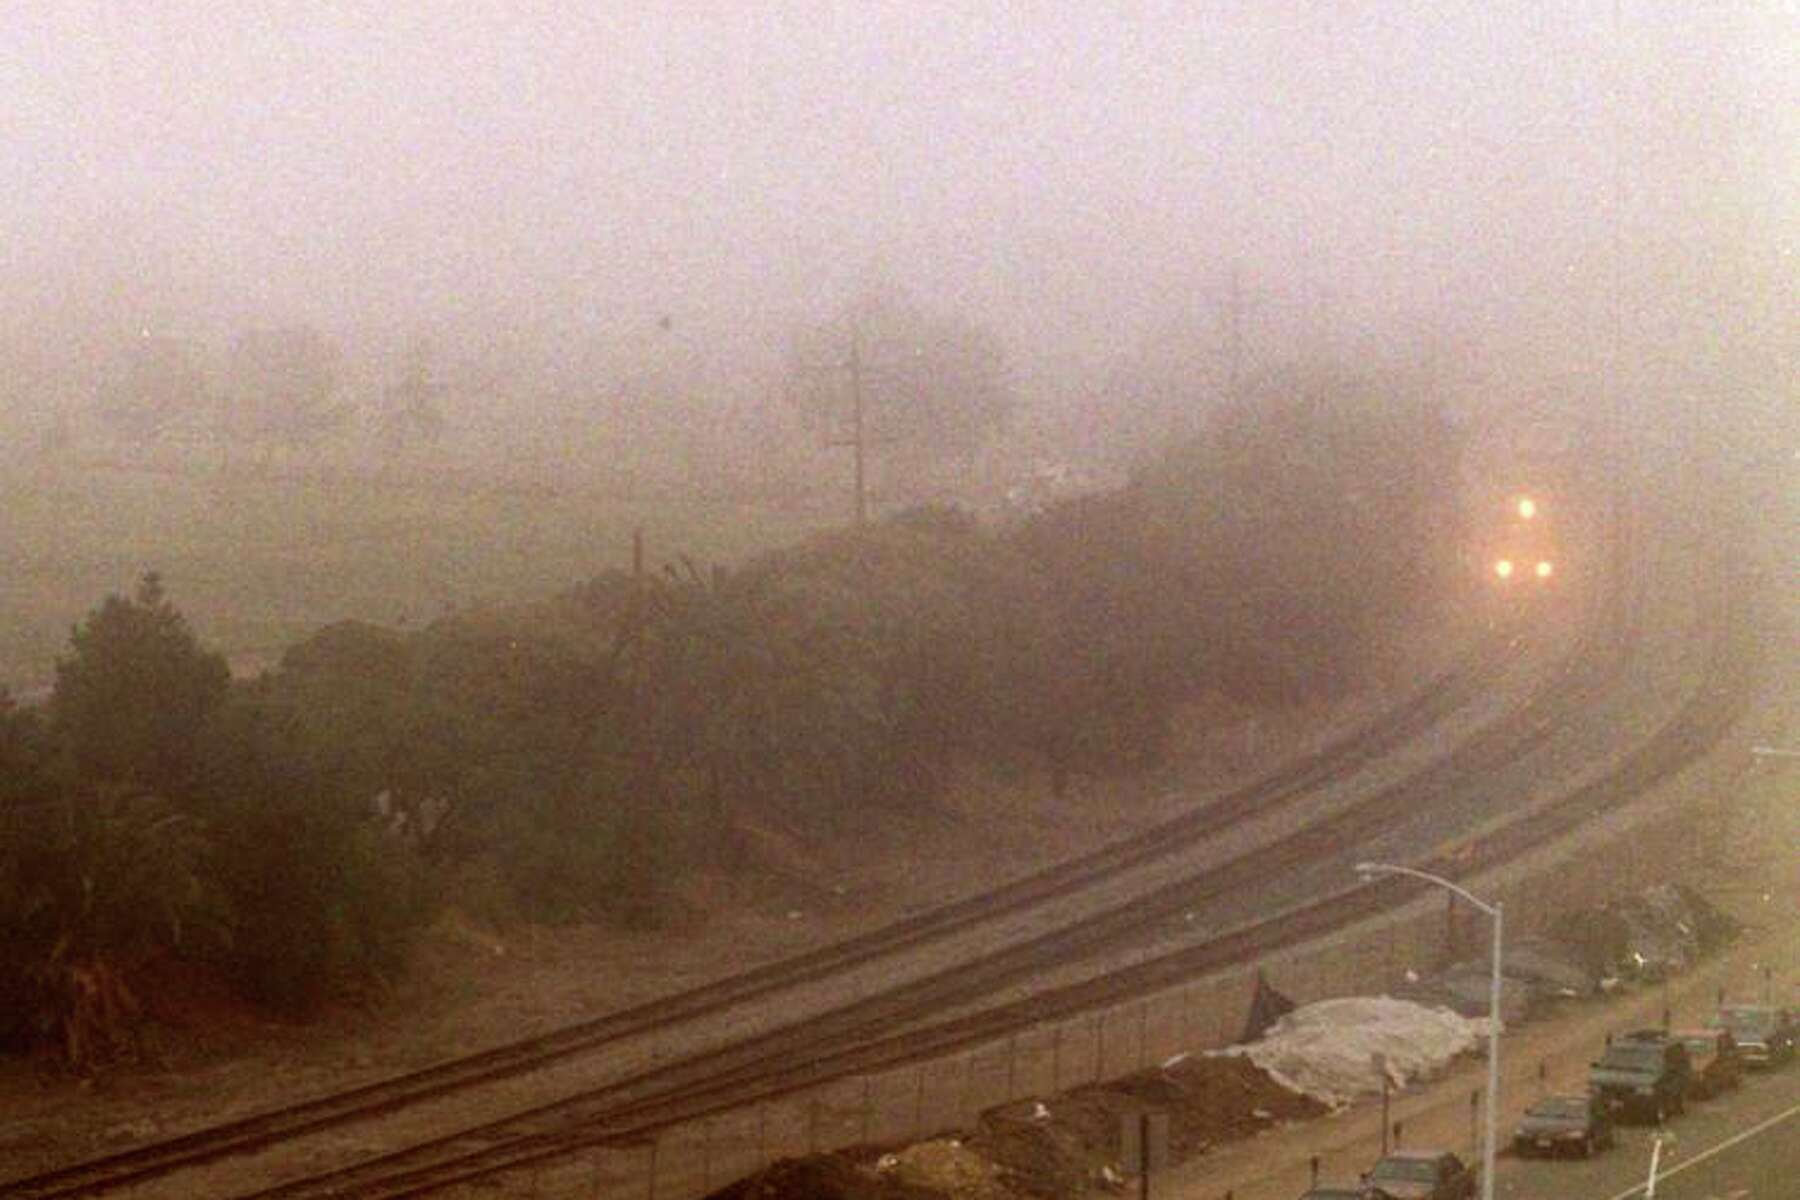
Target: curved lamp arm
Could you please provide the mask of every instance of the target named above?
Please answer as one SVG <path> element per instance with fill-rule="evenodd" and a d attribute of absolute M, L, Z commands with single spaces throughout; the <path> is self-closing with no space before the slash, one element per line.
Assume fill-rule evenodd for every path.
<path fill-rule="evenodd" d="M 1388 875 L 1401 875 L 1416 878 L 1436 885 L 1450 891 L 1491 917 L 1498 914 L 1498 905 L 1485 902 L 1457 884 L 1438 875 L 1403 865 L 1371 862 L 1362 862 L 1355 865 L 1355 871 L 1365 879 Z"/>

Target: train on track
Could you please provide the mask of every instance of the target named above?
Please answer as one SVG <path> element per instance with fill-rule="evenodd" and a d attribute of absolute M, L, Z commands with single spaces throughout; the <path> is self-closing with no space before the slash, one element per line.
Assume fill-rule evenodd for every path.
<path fill-rule="evenodd" d="M 1533 494 L 1519 493 L 1508 499 L 1505 519 L 1499 523 L 1485 557 L 1485 569 L 1496 587 L 1518 593 L 1541 592 L 1556 583 L 1559 569 L 1559 552 L 1554 532 L 1555 526 L 1545 504 Z"/>

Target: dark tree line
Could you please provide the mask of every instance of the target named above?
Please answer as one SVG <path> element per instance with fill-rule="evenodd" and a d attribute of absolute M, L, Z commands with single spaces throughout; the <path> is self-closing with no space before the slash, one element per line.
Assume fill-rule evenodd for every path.
<path fill-rule="evenodd" d="M 653 575 L 606 574 L 532 607 L 457 615 L 410 634 L 350 622 L 321 629 L 258 679 L 231 683 L 221 660 L 201 647 L 152 574 L 131 597 L 110 597 L 75 629 L 45 713 L 0 708 L 0 911 L 17 930 L 0 965 L 13 1038 L 59 1040 L 72 1059 L 100 1057 L 115 1045 L 156 971 L 174 963 L 217 971 L 266 1002 L 297 1006 L 401 971 L 411 938 L 446 893 L 538 919 L 654 920 L 692 867 L 744 865 L 747 831 L 771 823 L 821 838 L 852 832 L 869 806 L 929 803 L 961 763 L 1040 771 L 1058 788 L 1077 774 L 1139 769 L 1162 754 L 1174 710 L 1211 690 L 1268 703 L 1351 688 L 1373 640 L 1420 610 L 1454 559 L 1456 440 L 1430 403 L 1336 384 L 1298 388 L 1235 410 L 1126 489 L 1067 502 L 1013 529 L 990 530 L 955 510 L 929 509 L 808 541 L 727 572 L 680 564 Z"/>

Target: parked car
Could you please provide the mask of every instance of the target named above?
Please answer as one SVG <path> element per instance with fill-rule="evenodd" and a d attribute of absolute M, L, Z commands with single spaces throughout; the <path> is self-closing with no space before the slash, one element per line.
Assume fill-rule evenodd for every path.
<path fill-rule="evenodd" d="M 1692 1085 L 1693 1095 L 1702 1098 L 1708 1098 L 1742 1085 L 1742 1061 L 1735 1041 L 1730 1033 L 1722 1029 L 1677 1031 L 1674 1035 L 1686 1046 L 1693 1076 Z"/>
<path fill-rule="evenodd" d="M 1660 1030 L 1641 1030 L 1611 1040 L 1600 1059 L 1591 1064 L 1589 1085 L 1612 1116 L 1642 1116 L 1657 1123 L 1684 1111 L 1692 1077 L 1691 1067 L 1684 1044 Z"/>
<path fill-rule="evenodd" d="M 1338 1185 L 1340 1186 L 1321 1186 L 1310 1189 L 1299 1198 L 1299 1200 L 1367 1200 L 1368 1192 L 1360 1186 Z"/>
<path fill-rule="evenodd" d="M 1590 1093 L 1581 1095 L 1555 1095 L 1542 1098 L 1528 1107 L 1514 1134 L 1513 1145 L 1516 1153 L 1522 1157 L 1575 1153 L 1586 1159 L 1600 1149 L 1611 1147 L 1616 1141 L 1614 1123 L 1606 1105 L 1598 1095 Z"/>
<path fill-rule="evenodd" d="M 1713 1025 L 1731 1034 L 1744 1065 L 1752 1069 L 1784 1065 L 1795 1057 L 1796 1034 L 1793 1015 L 1786 1008 L 1749 1004 L 1733 1004 L 1720 1007 Z"/>
<path fill-rule="evenodd" d="M 1475 1175 L 1455 1153 L 1433 1150 L 1397 1150 L 1381 1158 L 1362 1180 L 1369 1200 L 1474 1200 L 1477 1194 Z"/>

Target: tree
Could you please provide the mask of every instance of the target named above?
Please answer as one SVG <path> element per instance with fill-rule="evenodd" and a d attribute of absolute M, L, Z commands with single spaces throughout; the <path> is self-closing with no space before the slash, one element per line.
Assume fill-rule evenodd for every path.
<path fill-rule="evenodd" d="M 1459 437 L 1429 390 L 1407 380 L 1360 376 L 1326 365 L 1313 365 L 1262 381 L 1242 401 L 1218 413 L 1203 434 L 1144 475 L 1142 526 L 1152 538 L 1159 578 L 1194 601 L 1217 646 L 1231 648 L 1221 667 L 1232 689 L 1268 696 L 1332 693 L 1353 686 L 1379 636 L 1417 613 L 1419 604 L 1437 595 L 1461 545 L 1457 513 Z"/>
<path fill-rule="evenodd" d="M 871 288 L 832 321 L 797 336 L 790 366 L 793 398 L 803 412 L 840 443 L 854 439 L 918 463 L 946 457 L 969 457 L 1004 425 L 1015 402 L 1001 345 L 991 330 L 958 316 L 931 310 L 896 288 Z"/>
<path fill-rule="evenodd" d="M 1212 637 L 1203 613 L 1195 611 L 1192 586 L 1178 573 L 1183 564 L 1154 528 L 1141 485 L 1110 492 L 1073 497 L 1051 506 L 1010 532 L 1006 541 L 1035 566 L 1044 600 L 1033 609 L 1047 647 L 1037 653 L 1038 674 L 1021 699 L 1034 743 L 1042 750 L 1058 790 L 1072 773 L 1109 773 L 1154 763 L 1166 749 L 1168 715 L 1179 700 L 1201 690 L 1211 673 Z"/>
<path fill-rule="evenodd" d="M 202 401 L 206 394 L 206 381 L 188 346 L 178 339 L 146 334 L 129 344 L 98 388 L 96 406 L 100 418 L 134 441 L 153 441 Z"/>
<path fill-rule="evenodd" d="M 134 787 L 107 784 L 0 810 L 0 917 L 9 933 L 0 943 L 0 1037 L 56 1045 L 70 1065 L 83 1070 L 131 1049 L 130 1032 L 140 1017 L 146 969 L 162 958 L 226 939 L 228 920 L 221 898 L 201 870 L 208 848 L 197 823 L 159 797 Z"/>
<path fill-rule="evenodd" d="M 1242 357 L 1233 328 L 1237 319 L 1229 310 L 1214 311 L 1210 298 L 1200 297 L 1200 305 L 1190 304 L 1168 314 L 1147 332 L 1130 351 L 1117 359 L 1099 387 L 1095 408 L 1108 419 L 1104 437 L 1096 437 L 1091 453 L 1102 453 L 1118 465 L 1133 469 L 1141 468 L 1172 447 L 1197 436 L 1213 412 L 1231 402 L 1238 380 L 1233 360 Z"/>
<path fill-rule="evenodd" d="M 72 756 L 78 775 L 87 780 L 135 784 L 169 796 L 177 795 L 192 771 L 201 726 L 225 696 L 230 674 L 222 656 L 202 649 L 186 620 L 167 598 L 159 575 L 146 572 L 132 598 L 112 594 L 71 633 L 70 654 L 58 659 L 50 708 L 53 728 Z"/>
<path fill-rule="evenodd" d="M 346 415 L 345 408 L 332 402 L 339 387 L 341 353 L 336 345 L 313 328 L 303 327 L 247 331 L 238 337 L 230 359 L 236 410 L 228 416 L 228 425 L 238 433 L 251 438 L 293 442 L 311 441 L 340 427 Z"/>
<path fill-rule="evenodd" d="M 399 451 L 414 447 L 435 445 L 441 439 L 446 423 L 437 401 L 445 389 L 433 376 L 430 347 L 422 341 L 414 344 L 409 353 L 407 365 L 400 378 L 385 390 L 386 405 L 380 419 L 380 433 L 383 443 L 391 450 Z"/>
<path fill-rule="evenodd" d="M 53 771 L 55 764 L 54 745 L 37 710 L 19 706 L 5 687 L 0 687 L 0 811 L 21 804 L 40 801 L 54 791 Z"/>
<path fill-rule="evenodd" d="M 237 983 L 260 1002 L 300 1010 L 327 996 L 353 991 L 398 972 L 414 935 L 432 911 L 432 894 L 420 859 L 378 819 L 366 775 L 319 747 L 320 730 L 307 726 L 306 698 L 284 694 L 278 675 L 267 675 L 233 690 L 210 722 L 191 804 L 203 817 L 215 851 L 210 860 L 211 875 L 230 907 L 234 937 L 221 962 Z"/>

